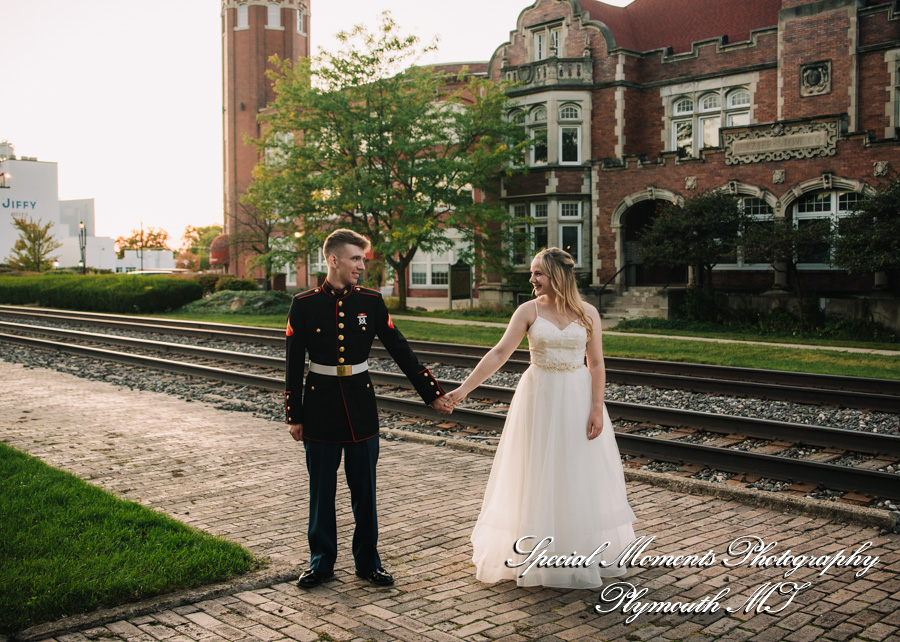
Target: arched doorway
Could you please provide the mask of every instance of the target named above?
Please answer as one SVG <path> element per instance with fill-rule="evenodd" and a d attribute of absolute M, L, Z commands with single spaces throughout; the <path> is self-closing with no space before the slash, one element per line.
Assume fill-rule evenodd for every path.
<path fill-rule="evenodd" d="M 646 264 L 642 246 L 639 239 L 641 235 L 663 208 L 672 203 L 662 200 L 643 200 L 633 204 L 622 214 L 622 248 L 624 261 L 626 265 L 624 272 L 624 284 L 626 288 L 636 286 L 661 286 L 687 283 L 687 268 L 668 268 Z"/>

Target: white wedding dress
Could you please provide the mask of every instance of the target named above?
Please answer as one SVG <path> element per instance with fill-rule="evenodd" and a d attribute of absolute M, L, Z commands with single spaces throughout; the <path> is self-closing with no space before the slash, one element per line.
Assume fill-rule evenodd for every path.
<path fill-rule="evenodd" d="M 612 562 L 635 537 L 632 527 L 635 516 L 627 501 L 623 470 L 609 415 L 604 404 L 604 427 L 599 437 L 587 440 L 587 428 L 592 399 L 591 375 L 584 363 L 587 334 L 585 328 L 575 321 L 562 330 L 539 315 L 528 331 L 532 365 L 523 373 L 510 406 L 488 482 L 480 514 L 471 537 L 478 580 L 488 583 L 515 579 L 520 586 L 541 586 L 568 588 L 594 588 L 602 585 L 601 577 L 623 576 L 627 570 L 616 565 L 604 567 L 598 561 Z M 611 544 L 586 568 L 540 568 L 536 565 L 519 577 L 531 562 L 511 569 L 504 563 L 526 561 L 527 555 L 514 555 L 513 544 L 523 536 L 534 536 L 522 543 L 519 550 L 530 551 L 545 537 L 553 537 L 552 543 L 543 550 L 543 555 L 588 556 L 606 541 Z"/>

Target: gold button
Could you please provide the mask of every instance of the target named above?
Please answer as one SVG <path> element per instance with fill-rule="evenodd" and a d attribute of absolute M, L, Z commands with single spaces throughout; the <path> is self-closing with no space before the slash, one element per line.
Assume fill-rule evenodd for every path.
<path fill-rule="evenodd" d="M 341 346 L 339 349 L 340 352 L 344 352 L 345 351 L 345 347 Z"/>
<path fill-rule="evenodd" d="M 424 374 L 423 372 L 423 376 L 428 377 L 428 373 L 426 371 Z"/>
<path fill-rule="evenodd" d="M 315 387 L 313 386 L 310 387 L 311 390 L 315 390 Z"/>
<path fill-rule="evenodd" d="M 319 329 L 318 327 L 316 330 L 317 333 L 320 333 L 321 331 L 320 327 Z"/>
<path fill-rule="evenodd" d="M 339 323 L 338 326 L 341 330 L 342 329 L 344 328 L 344 324 L 343 323 Z"/>
<path fill-rule="evenodd" d="M 338 313 L 340 317 L 345 317 L 344 312 L 340 312 Z"/>
<path fill-rule="evenodd" d="M 364 331 L 366 330 L 366 326 L 362 326 L 361 330 L 362 329 Z"/>
<path fill-rule="evenodd" d="M 316 288 L 315 291 L 317 294 L 320 290 L 320 288 Z"/>
<path fill-rule="evenodd" d="M 338 306 L 342 306 L 343 302 L 342 301 L 338 301 Z"/>
<path fill-rule="evenodd" d="M 288 406 L 287 408 L 288 412 L 290 410 L 290 406 Z"/>
<path fill-rule="evenodd" d="M 345 359 L 342 357 L 338 359 L 339 363 L 344 363 Z"/>
<path fill-rule="evenodd" d="M 366 387 L 369 388 L 370 386 L 371 385 L 367 383 Z"/>
<path fill-rule="evenodd" d="M 431 380 L 430 385 L 434 386 L 436 384 L 434 383 L 436 382 L 432 381 Z"/>
<path fill-rule="evenodd" d="M 356 289 L 356 291 L 359 291 L 361 288 L 357 286 Z"/>
<path fill-rule="evenodd" d="M 344 340 L 344 336 L 343 335 L 339 335 L 338 338 L 338 340 Z"/>

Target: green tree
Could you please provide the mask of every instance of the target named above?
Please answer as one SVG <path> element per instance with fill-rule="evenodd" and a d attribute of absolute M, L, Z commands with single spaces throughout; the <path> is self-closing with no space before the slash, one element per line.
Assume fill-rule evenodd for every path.
<path fill-rule="evenodd" d="M 180 251 L 184 254 L 195 255 L 197 263 L 196 268 L 202 270 L 206 270 L 210 268 L 209 256 L 211 243 L 218 235 L 222 233 L 222 226 L 218 224 L 195 227 L 190 225 L 186 226 L 183 236 L 183 244 Z"/>
<path fill-rule="evenodd" d="M 280 264 L 288 251 L 295 255 L 312 253 L 332 229 L 343 226 L 358 230 L 372 241 L 374 252 L 391 266 L 399 279 L 401 308 L 406 306 L 406 270 L 417 251 L 444 252 L 453 246 L 444 229 L 455 228 L 463 235 L 465 261 L 496 266 L 503 252 L 500 231 L 508 229 L 509 212 L 499 201 L 473 202 L 474 190 L 494 190 L 502 173 L 512 174 L 526 146 L 524 129 L 507 118 L 509 102 L 505 87 L 463 72 L 455 79 L 430 68 L 410 65 L 422 52 L 415 36 L 401 36 L 387 12 L 374 34 L 361 25 L 337 35 L 344 49 L 293 63 L 273 58 L 276 99 L 262 118 L 268 135 L 258 142 L 267 159 L 256 167 L 246 201 L 278 217 L 286 224 L 282 234 L 291 239 L 299 231 L 299 241 L 278 248 Z"/>
<path fill-rule="evenodd" d="M 124 257 L 124 250 L 129 249 L 172 249 L 168 246 L 169 236 L 167 231 L 162 228 L 149 227 L 145 228 L 133 229 L 128 237 L 121 236 L 116 239 L 117 255 L 120 259 Z"/>
<path fill-rule="evenodd" d="M 42 225 L 40 219 L 34 221 L 31 217 L 19 216 L 12 216 L 14 226 L 19 232 L 19 236 L 14 245 L 13 250 L 8 260 L 9 265 L 15 269 L 26 271 L 44 271 L 50 269 L 55 258 L 49 255 L 60 247 L 61 243 L 57 242 L 50 232 L 53 222 Z"/>
<path fill-rule="evenodd" d="M 834 253 L 832 261 L 834 265 L 852 272 L 900 272 L 900 178 L 897 178 L 881 191 L 859 201 L 853 211 L 846 217 L 839 220 L 834 241 Z"/>
<path fill-rule="evenodd" d="M 709 191 L 687 200 L 681 205 L 673 204 L 666 206 L 652 222 L 641 236 L 644 263 L 673 268 L 689 266 L 694 269 L 696 287 L 707 291 L 711 289 L 712 268 L 724 258 L 734 254 L 738 245 L 739 233 L 747 218 L 737 199 L 727 193 L 719 191 Z"/>
<path fill-rule="evenodd" d="M 742 233 L 741 246 L 745 261 L 751 263 L 769 263 L 776 272 L 786 273 L 788 286 L 792 287 L 798 299 L 801 324 L 806 325 L 811 311 L 816 307 L 804 298 L 805 292 L 797 265 L 809 261 L 815 256 L 815 262 L 827 262 L 827 258 L 817 258 L 830 252 L 831 227 L 830 221 L 823 219 L 806 221 L 802 226 L 795 225 L 792 219 L 784 217 L 774 217 L 769 221 L 754 221 L 752 225 L 746 226 Z"/>

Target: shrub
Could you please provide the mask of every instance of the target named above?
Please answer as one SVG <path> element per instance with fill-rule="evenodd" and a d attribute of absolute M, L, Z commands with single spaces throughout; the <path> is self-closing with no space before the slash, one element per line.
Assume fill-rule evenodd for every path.
<path fill-rule="evenodd" d="M 202 274 L 195 277 L 195 279 L 200 285 L 204 295 L 210 294 L 216 290 L 216 286 L 221 277 L 219 274 Z"/>
<path fill-rule="evenodd" d="M 685 298 L 681 307 L 681 311 L 685 319 L 692 321 L 703 322 L 719 322 L 723 319 L 721 308 L 715 294 L 699 288 L 689 288 L 685 293 Z"/>
<path fill-rule="evenodd" d="M 159 312 L 177 308 L 202 296 L 201 286 L 194 281 L 168 276 L 113 275 L 53 275 L 44 276 L 0 277 L 0 304 L 37 304 L 42 306 L 87 311 L 122 313 L 142 313 Z"/>
<path fill-rule="evenodd" d="M 260 289 L 257 283 L 254 279 L 244 278 L 240 278 L 226 275 L 219 278 L 215 286 L 215 291 L 218 292 L 225 290 L 238 291 L 250 291 Z"/>

